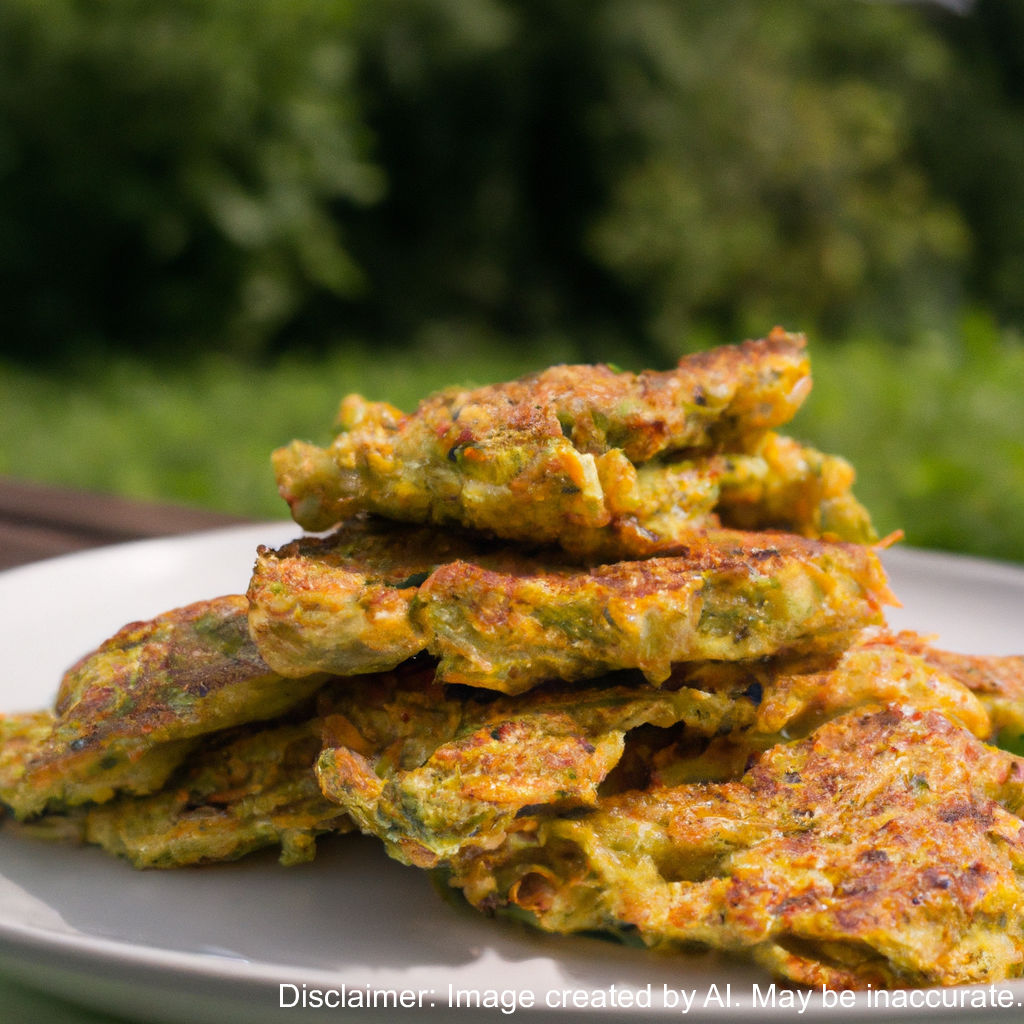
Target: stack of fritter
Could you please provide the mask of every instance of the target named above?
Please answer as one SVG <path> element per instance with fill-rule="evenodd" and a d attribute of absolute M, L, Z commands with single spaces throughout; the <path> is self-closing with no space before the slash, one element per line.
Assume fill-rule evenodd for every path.
<path fill-rule="evenodd" d="M 891 600 L 868 515 L 853 496 L 850 465 L 779 434 L 811 387 L 803 339 L 776 329 L 765 339 L 684 358 L 674 371 L 625 374 L 606 367 L 557 367 L 505 385 L 435 394 L 410 414 L 351 396 L 342 403 L 338 435 L 327 449 L 296 441 L 273 456 L 280 488 L 302 528 L 330 533 L 259 551 L 247 595 L 223 597 L 126 627 L 67 673 L 53 711 L 0 719 L 0 797 L 26 828 L 95 842 L 143 867 L 225 860 L 276 842 L 288 864 L 312 856 L 317 835 L 359 827 L 401 861 L 439 872 L 481 911 L 516 914 L 549 931 L 627 934 L 655 947 L 707 946 L 748 953 L 780 976 L 807 984 L 849 987 L 987 982 L 1020 974 L 1023 966 L 1024 761 L 987 743 L 1024 732 L 1024 658 L 981 658 L 938 651 L 918 635 L 887 633 L 882 609 Z"/>

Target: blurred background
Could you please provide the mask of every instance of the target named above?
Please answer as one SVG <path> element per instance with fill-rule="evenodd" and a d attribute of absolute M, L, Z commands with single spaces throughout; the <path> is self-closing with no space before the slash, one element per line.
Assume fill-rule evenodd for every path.
<path fill-rule="evenodd" d="M 764 334 L 775 323 L 808 333 L 816 389 L 788 433 L 851 459 L 881 532 L 903 527 L 911 544 L 1024 560 L 1024 0 L 977 0 L 959 5 L 848 0 L 409 0 L 107 0 L 4 0 L 0 15 L 0 474 L 131 496 L 174 500 L 248 516 L 285 516 L 269 467 L 269 451 L 296 436 L 326 442 L 340 396 L 352 390 L 409 408 L 426 392 L 448 383 L 487 383 L 559 361 L 607 360 L 629 369 L 669 367 L 684 352 Z"/>

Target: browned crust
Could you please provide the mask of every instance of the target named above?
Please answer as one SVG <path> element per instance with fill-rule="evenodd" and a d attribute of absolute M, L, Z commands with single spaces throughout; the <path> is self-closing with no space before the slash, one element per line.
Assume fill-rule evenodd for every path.
<path fill-rule="evenodd" d="M 751 954 L 777 974 L 804 985 L 850 988 L 987 983 L 1017 976 L 1024 964 L 1020 879 L 1024 864 L 1024 825 L 1017 813 L 1024 795 L 1024 760 L 985 745 L 940 714 L 893 706 L 836 717 L 804 740 L 772 747 L 740 781 L 632 791 L 604 800 L 597 812 L 579 818 L 523 817 L 502 848 L 476 852 L 457 860 L 454 878 L 472 901 L 486 910 L 518 905 L 547 930 L 633 929 L 651 946 L 697 943 Z"/>
<path fill-rule="evenodd" d="M 385 670 L 422 649 L 440 658 L 439 679 L 516 693 L 549 679 L 582 679 L 625 668 L 640 668 L 653 683 L 667 680 L 674 662 L 711 658 L 738 659 L 764 656 L 803 645 L 840 644 L 861 626 L 881 623 L 883 606 L 893 600 L 875 552 L 863 546 L 810 540 L 791 535 L 722 530 L 696 535 L 685 555 L 615 563 L 590 569 L 569 565 L 563 560 L 484 545 L 477 555 L 433 562 L 434 547 L 427 543 L 418 562 L 390 552 L 385 533 L 379 547 L 367 542 L 358 558 L 343 526 L 330 541 L 302 542 L 276 553 L 262 549 L 249 591 L 251 631 L 263 657 L 277 672 L 297 676 L 320 670 L 346 674 Z M 457 552 L 442 536 L 435 550 L 443 558 Z M 357 537 L 374 527 L 358 525 Z"/>

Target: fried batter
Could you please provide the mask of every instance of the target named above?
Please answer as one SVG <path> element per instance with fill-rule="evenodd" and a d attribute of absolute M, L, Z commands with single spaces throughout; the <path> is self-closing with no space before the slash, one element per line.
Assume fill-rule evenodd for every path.
<path fill-rule="evenodd" d="M 524 911 L 536 925 L 551 932 L 599 931 L 636 935 L 653 948 L 697 944 L 749 954 L 776 973 L 800 984 L 841 988 L 992 982 L 1018 975 L 1024 962 L 1024 823 L 1018 815 L 1024 799 L 1024 760 L 985 745 L 941 715 L 893 706 L 870 712 L 853 712 L 827 722 L 806 739 L 774 746 L 739 781 L 633 791 L 605 798 L 596 811 L 567 817 L 548 813 L 520 817 L 502 845 L 494 850 L 469 849 L 451 862 L 451 880 L 479 909 Z"/>
<path fill-rule="evenodd" d="M 828 718 L 866 704 L 900 703 L 939 711 L 983 740 L 992 739 L 1000 726 L 991 719 L 982 697 L 973 691 L 971 676 L 947 670 L 941 662 L 942 655 L 915 633 L 903 632 L 896 635 L 871 627 L 861 632 L 847 647 L 837 652 L 822 652 L 740 663 L 714 662 L 679 666 L 672 679 L 713 692 L 754 692 L 761 695 L 753 730 L 770 739 L 803 737 Z M 1017 665 L 1017 683 L 1024 689 L 1024 663 Z M 986 659 L 1016 663 L 1020 659 Z"/>
<path fill-rule="evenodd" d="M 748 530 L 783 530 L 810 538 L 825 538 L 870 544 L 878 539 L 869 515 L 852 493 L 855 474 L 850 464 L 837 456 L 827 455 L 774 432 L 768 432 L 746 452 L 732 453 L 705 452 L 655 460 L 635 466 L 624 460 L 613 463 L 610 458 L 603 468 L 602 484 L 611 519 L 604 527 L 575 525 L 557 539 L 569 555 L 587 564 L 678 552 L 693 543 L 695 535 L 725 525 Z"/>
<path fill-rule="evenodd" d="M 722 522 L 736 528 L 752 530 L 786 530 L 808 537 L 831 537 L 852 542 L 871 543 L 878 539 L 868 512 L 852 494 L 855 472 L 850 463 L 838 456 L 826 454 L 774 432 L 768 432 L 759 439 L 749 452 L 735 456 L 723 456 L 728 466 L 719 484 L 719 494 L 715 507 Z"/>
<path fill-rule="evenodd" d="M 17 789 L 24 775 L 26 762 L 36 754 L 52 735 L 55 716 L 49 708 L 36 711 L 0 715 L 0 803 L 8 803 L 11 796 Z"/>
<path fill-rule="evenodd" d="M 986 739 L 993 727 L 980 701 L 963 683 L 927 663 L 928 649 L 911 634 L 900 634 L 906 646 L 887 633 L 867 630 L 842 652 L 731 663 L 711 662 L 680 666 L 664 690 L 642 685 L 626 673 L 583 686 L 547 685 L 520 697 L 493 697 L 436 684 L 431 666 L 336 683 L 326 717 L 325 751 L 317 766 L 323 793 L 352 813 L 364 831 L 380 837 L 398 860 L 433 866 L 469 846 L 493 847 L 512 818 L 524 808 L 592 806 L 599 787 L 603 795 L 627 789 L 739 778 L 751 760 L 782 740 L 806 735 L 827 720 L 852 709 L 892 702 L 940 712 Z"/>
<path fill-rule="evenodd" d="M 317 835 L 349 831 L 353 826 L 342 809 L 322 796 L 313 771 L 321 746 L 319 719 L 258 729 L 209 740 L 182 766 L 159 792 L 143 797 L 121 797 L 105 804 L 81 808 L 81 838 L 127 860 L 138 868 L 170 868 L 193 864 L 230 861 L 267 846 L 281 845 L 281 864 L 292 865 L 313 859 Z"/>
<path fill-rule="evenodd" d="M 709 531 L 699 534 L 685 555 L 619 563 L 585 569 L 491 545 L 460 555 L 452 537 L 438 536 L 436 544 L 422 527 L 410 536 L 373 522 L 357 521 L 326 539 L 303 539 L 276 552 L 261 547 L 249 592 L 251 632 L 265 661 L 281 674 L 301 676 L 322 670 L 342 674 L 385 669 L 423 649 L 439 658 L 438 679 L 519 694 L 544 680 L 592 678 L 614 670 L 638 668 L 654 683 L 665 682 L 674 662 L 712 658 L 734 660 L 766 656 L 786 649 L 842 643 L 862 626 L 882 621 L 882 606 L 892 599 L 876 554 L 864 546 L 813 541 L 786 534 Z"/>
<path fill-rule="evenodd" d="M 544 806 L 562 810 L 596 805 L 598 788 L 622 756 L 625 733 L 645 724 L 665 729 L 679 724 L 703 737 L 742 728 L 753 720 L 753 702 L 687 688 L 672 691 L 612 680 L 582 688 L 565 686 L 541 688 L 517 698 L 462 693 L 441 688 L 427 671 L 346 681 L 338 687 L 325 726 L 325 748 L 316 769 L 324 794 L 349 812 L 363 831 L 380 837 L 395 858 L 427 868 L 453 855 L 466 845 L 493 847 L 502 840 L 505 830 L 525 808 Z"/>
<path fill-rule="evenodd" d="M 424 632 L 409 613 L 420 585 L 445 561 L 472 558 L 492 550 L 487 543 L 457 532 L 359 518 L 348 521 L 328 538 L 303 537 L 276 550 L 260 545 L 248 592 L 250 633 L 262 656 L 280 673 L 297 677 L 321 670 L 343 676 L 388 670 L 425 648 Z"/>
<path fill-rule="evenodd" d="M 362 511 L 407 521 L 458 524 L 529 544 L 560 544 L 573 552 L 603 551 L 606 558 L 645 555 L 681 539 L 647 530 L 636 468 L 657 458 L 700 451 L 741 453 L 761 435 L 793 417 L 811 386 L 804 339 L 777 329 L 764 339 L 685 356 L 671 372 L 622 373 L 605 366 L 559 366 L 506 383 L 472 391 L 453 389 L 431 396 L 408 416 L 387 403 L 371 403 L 353 395 L 342 401 L 338 434 L 328 449 L 297 441 L 273 454 L 279 488 L 298 524 L 321 532 Z M 670 518 L 662 501 L 658 518 L 661 530 L 691 531 L 693 517 L 684 502 Z M 678 492 L 669 475 L 653 488 L 663 493 Z"/>
<path fill-rule="evenodd" d="M 427 648 L 441 659 L 438 676 L 445 681 L 500 688 L 514 694 L 546 678 L 579 679 L 618 669 L 639 668 L 652 683 L 665 682 L 676 662 L 710 659 L 737 660 L 764 657 L 785 650 L 843 645 L 860 626 L 882 622 L 882 606 L 893 600 L 874 552 L 861 546 L 810 541 L 786 534 L 720 532 L 704 534 L 685 556 L 616 563 L 585 571 L 533 571 L 527 564 L 514 572 L 466 562 L 443 565 L 419 588 L 415 613 L 432 637 Z"/>
<path fill-rule="evenodd" d="M 1024 754 L 1024 656 L 990 656 L 965 654 L 936 649 L 924 638 L 909 632 L 900 632 L 896 641 L 906 649 L 915 651 L 930 664 L 959 681 L 974 693 L 986 710 L 992 723 L 991 736 L 994 742 L 1017 754 Z"/>
<path fill-rule="evenodd" d="M 0 799 L 20 819 L 45 810 L 110 799 L 118 792 L 141 794 L 156 791 L 195 745 L 196 737 L 243 723 L 274 718 L 308 697 L 323 683 L 325 676 L 286 680 L 265 665 L 248 636 L 246 598 L 231 595 L 173 610 L 148 621 L 129 624 L 67 671 L 61 683 L 54 715 L 33 720 L 22 717 L 6 729 L 20 735 L 15 748 L 5 741 Z"/>
<path fill-rule="evenodd" d="M 906 631 L 896 635 L 869 627 L 840 652 L 817 652 L 737 663 L 709 662 L 677 666 L 669 685 L 688 685 L 715 693 L 753 696 L 758 706 L 752 725 L 744 731 L 716 737 L 710 743 L 696 745 L 686 736 L 676 743 L 626 752 L 634 787 L 652 784 L 667 786 L 738 778 L 752 758 L 777 742 L 806 736 L 826 720 L 856 708 L 891 703 L 939 712 L 985 741 L 1003 743 L 1008 719 L 1024 720 L 1024 658 L 951 655 L 935 650 L 919 635 Z M 995 700 L 984 691 L 984 682 L 999 677 L 1003 694 Z"/>

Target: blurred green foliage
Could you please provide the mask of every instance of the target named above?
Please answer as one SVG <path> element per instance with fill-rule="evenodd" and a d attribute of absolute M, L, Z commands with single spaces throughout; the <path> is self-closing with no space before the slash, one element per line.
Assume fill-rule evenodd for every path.
<path fill-rule="evenodd" d="M 835 347 L 811 349 L 815 384 L 808 402 L 792 425 L 792 433 L 808 436 L 823 449 L 842 453 L 858 471 L 857 493 L 871 511 L 882 533 L 902 528 L 910 544 L 1024 562 L 1024 396 L 1024 340 L 1019 333 L 999 330 L 990 316 L 976 314 L 965 319 L 957 332 L 926 334 L 895 352 L 889 342 L 874 336 L 854 339 Z"/>
<path fill-rule="evenodd" d="M 971 253 L 965 268 L 964 287 L 972 302 L 989 310 L 1002 322 L 1024 323 L 1024 44 L 1024 4 L 1019 0 L 983 0 L 974 4 L 967 19 L 949 18 L 939 21 L 943 36 L 958 59 L 951 77 L 931 95 L 922 97 L 913 117 L 916 141 L 936 192 L 954 205 L 970 228 Z"/>
<path fill-rule="evenodd" d="M 296 0 L 243 4 L 219 0 L 113 0 L 99 4 L 67 0 L 9 0 L 0 6 L 0 279 L 4 284 L 3 343 L 7 351 L 31 358 L 60 358 L 83 348 L 147 349 L 179 357 L 198 346 L 257 351 L 289 323 L 311 294 L 350 295 L 362 287 L 362 276 L 353 262 L 333 205 L 371 203 L 382 191 L 381 171 L 365 156 L 365 128 L 352 93 L 354 54 L 346 35 L 350 4 L 341 0 Z"/>
<path fill-rule="evenodd" d="M 298 346 L 322 353 L 355 334 L 402 346 L 453 322 L 519 338 L 559 331 L 582 337 L 589 357 L 606 357 L 627 343 L 655 359 L 782 322 L 830 339 L 873 330 L 900 341 L 978 304 L 1010 323 L 1024 311 L 1024 112 L 1021 101 L 1023 0 L 979 0 L 962 16 L 932 5 L 823 0 L 564 0 L 556 5 L 534 0 L 114 0 L 7 0 L 0 8 L 0 277 L 4 285 L 2 350 L 21 359 L 60 361 L 81 346 L 182 356 L 213 349 L 260 357 Z"/>

